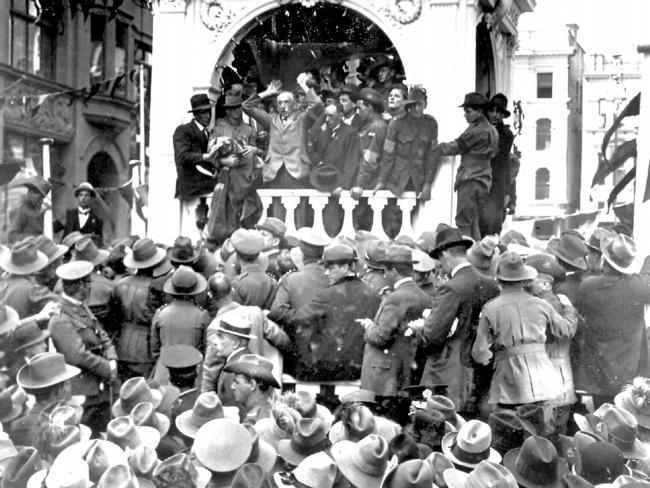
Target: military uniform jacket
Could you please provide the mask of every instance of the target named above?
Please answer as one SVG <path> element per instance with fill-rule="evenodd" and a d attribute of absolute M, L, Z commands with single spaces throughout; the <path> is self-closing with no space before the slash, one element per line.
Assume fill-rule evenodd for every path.
<path fill-rule="evenodd" d="M 120 360 L 132 363 L 152 363 L 149 353 L 149 339 L 151 323 L 154 312 L 148 307 L 149 286 L 153 278 L 137 275 L 131 275 L 120 279 L 117 283 L 115 292 L 118 306 L 117 314 L 121 323 L 121 328 L 117 345 L 117 349 Z"/>
<path fill-rule="evenodd" d="M 173 301 L 157 310 L 152 320 L 150 346 L 151 358 L 157 360 L 163 348 L 175 345 L 188 345 L 194 347 L 203 354 L 205 350 L 204 338 L 206 329 L 210 322 L 210 317 L 208 312 L 189 301 L 180 299 Z"/>
<path fill-rule="evenodd" d="M 254 305 L 266 310 L 270 310 L 278 288 L 278 283 L 261 269 L 257 263 L 247 263 L 241 266 L 241 273 L 232 280 L 233 298 L 239 303 L 243 305 Z"/>
<path fill-rule="evenodd" d="M 59 297 L 46 287 L 37 283 L 34 279 L 26 276 L 10 275 L 5 278 L 0 280 L 0 305 L 6 305 L 12 307 L 18 314 L 20 318 L 25 318 L 36 314 L 49 302 L 58 301 Z"/>
<path fill-rule="evenodd" d="M 115 282 L 109 279 L 103 275 L 98 273 L 91 274 L 90 295 L 87 302 L 90 309 L 106 331 L 110 333 L 119 325 L 114 322 L 115 294 Z"/>
<path fill-rule="evenodd" d="M 361 155 L 359 169 L 355 186 L 365 189 L 371 189 L 376 185 L 383 151 L 383 148 L 387 133 L 388 125 L 379 114 L 375 114 L 372 118 L 366 125 L 359 129 L 360 147 Z"/>
<path fill-rule="evenodd" d="M 414 351 L 412 347 L 413 338 L 404 336 L 408 323 L 422 316 L 422 312 L 430 306 L 431 299 L 411 279 L 398 285 L 396 289 L 383 299 L 371 325 L 367 327 L 364 336 L 365 346 L 361 376 L 361 388 L 373 391 L 376 395 L 387 396 L 395 396 L 401 388 L 410 384 L 411 370 L 410 365 L 414 358 Z"/>
<path fill-rule="evenodd" d="M 415 118 L 407 114 L 391 120 L 388 126 L 388 130 L 384 144 L 381 165 L 379 173 L 379 182 L 385 184 L 385 187 L 398 197 L 404 192 L 410 179 L 415 191 L 419 193 L 424 183 L 432 183 L 437 169 L 437 154 L 435 150 L 438 143 L 438 126 L 436 121 L 431 115 L 425 115 L 421 118 Z"/>
<path fill-rule="evenodd" d="M 354 320 L 364 318 L 374 317 L 380 303 L 380 297 L 356 276 L 347 276 L 322 291 L 309 303 L 292 312 L 290 321 L 296 328 L 296 344 L 301 360 L 301 370 L 296 372 L 297 379 L 308 381 L 352 381 L 360 379 L 364 345 L 363 328 Z"/>
<path fill-rule="evenodd" d="M 72 380 L 72 392 L 79 395 L 96 396 L 100 393 L 100 384 L 104 382 L 107 386 L 111 375 L 109 360 L 113 359 L 117 360 L 117 354 L 108 336 L 89 309 L 83 305 L 77 305 L 62 297 L 60 301 L 61 307 L 61 313 L 51 318 L 49 328 L 54 345 L 57 351 L 63 354 L 67 363 L 81 369 L 81 374 Z"/>

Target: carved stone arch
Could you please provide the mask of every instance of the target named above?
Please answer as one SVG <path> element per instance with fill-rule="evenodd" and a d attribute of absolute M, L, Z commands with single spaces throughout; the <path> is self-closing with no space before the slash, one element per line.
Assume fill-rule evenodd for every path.
<path fill-rule="evenodd" d="M 86 168 L 90 160 L 96 153 L 103 152 L 108 154 L 116 164 L 116 169 L 121 172 L 128 170 L 128 161 L 117 143 L 112 139 L 103 135 L 97 135 L 90 139 L 80 153 L 80 158 L 84 163 L 83 167 Z"/>

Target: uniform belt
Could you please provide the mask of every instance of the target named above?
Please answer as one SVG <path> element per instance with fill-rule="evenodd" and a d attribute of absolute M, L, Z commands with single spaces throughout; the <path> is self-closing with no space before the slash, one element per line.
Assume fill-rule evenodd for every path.
<path fill-rule="evenodd" d="M 515 346 L 510 347 L 500 350 L 495 353 L 495 360 L 505 359 L 511 357 L 523 354 L 535 353 L 542 352 L 546 352 L 545 345 L 537 343 L 531 344 L 522 344 Z"/>

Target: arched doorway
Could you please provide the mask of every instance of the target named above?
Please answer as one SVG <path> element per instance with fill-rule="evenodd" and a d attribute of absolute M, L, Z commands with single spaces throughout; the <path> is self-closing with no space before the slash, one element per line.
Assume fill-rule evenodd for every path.
<path fill-rule="evenodd" d="M 489 97 L 495 94 L 496 90 L 496 77 L 494 56 L 491 35 L 487 23 L 483 21 L 478 24 L 476 31 L 476 77 L 475 84 L 477 92 L 482 93 Z"/>
<path fill-rule="evenodd" d="M 119 175 L 114 160 L 107 152 L 99 151 L 92 156 L 87 167 L 87 181 L 93 185 L 98 190 L 99 198 L 94 202 L 94 207 L 104 222 L 104 242 L 109 242 L 115 237 L 118 226 L 118 221 L 124 204 L 117 190 L 119 183 Z"/>

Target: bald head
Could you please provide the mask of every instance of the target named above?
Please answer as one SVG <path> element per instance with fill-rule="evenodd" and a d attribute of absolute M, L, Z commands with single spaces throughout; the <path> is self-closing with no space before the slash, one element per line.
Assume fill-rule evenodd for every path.
<path fill-rule="evenodd" d="M 217 300 L 222 299 L 225 297 L 230 296 L 231 292 L 231 283 L 229 278 L 223 273 L 218 272 L 212 275 L 208 281 L 208 287 L 213 299 Z"/>

